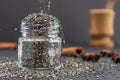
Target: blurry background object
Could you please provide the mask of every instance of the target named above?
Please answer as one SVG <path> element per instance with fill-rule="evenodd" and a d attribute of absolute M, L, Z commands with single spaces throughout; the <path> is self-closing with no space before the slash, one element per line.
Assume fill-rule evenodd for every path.
<path fill-rule="evenodd" d="M 63 48 L 62 51 L 62 56 L 70 56 L 81 57 L 84 52 L 83 48 L 81 47 L 66 47 L 68 48 Z"/>
<path fill-rule="evenodd" d="M 88 10 L 91 9 L 99 9 L 104 8 L 105 5 L 107 0 L 71 0 L 52 0 L 51 5 L 50 15 L 51 14 L 52 14 L 59 18 L 62 22 L 62 25 L 64 29 L 65 34 L 66 44 L 69 46 L 88 46 L 88 43 L 90 39 L 90 36 L 88 32 L 89 28 L 89 19 Z M 40 11 L 39 6 L 39 2 L 36 0 L 0 0 L 0 42 L 17 42 L 18 38 L 19 36 L 20 38 L 20 28 L 21 20 L 26 16 L 31 13 L 35 12 L 39 12 Z M 120 0 L 118 0 L 115 5 L 114 9 L 116 13 L 115 22 L 114 29 L 115 27 L 115 34 L 113 38 L 113 39 L 117 45 L 120 45 L 120 9 Z"/>
<path fill-rule="evenodd" d="M 114 33 L 114 27 L 113 29 L 114 25 L 114 16 L 115 14 L 113 10 L 109 9 L 92 9 L 94 10 L 90 10 L 91 26 L 90 24 L 91 30 L 90 28 L 90 33 L 92 37 L 92 40 L 90 42 L 90 46 L 94 47 L 107 48 L 112 48 L 114 47 L 114 43 L 111 39 L 111 35 L 112 37 Z"/>
<path fill-rule="evenodd" d="M 17 44 L 14 42 L 0 42 L 0 49 L 16 49 L 17 48 Z"/>
<path fill-rule="evenodd" d="M 90 29 L 90 33 L 92 37 L 92 40 L 90 42 L 90 46 L 94 47 L 107 48 L 112 48 L 114 47 L 114 43 L 111 39 L 111 36 L 115 35 L 114 34 L 114 21 L 115 13 L 113 9 L 115 2 L 115 0 L 108 0 L 106 5 L 105 9 L 94 9 L 90 10 L 90 27 L 91 27 Z"/>
<path fill-rule="evenodd" d="M 115 4 L 116 0 L 107 0 L 107 3 L 105 7 L 107 9 L 113 9 Z"/>

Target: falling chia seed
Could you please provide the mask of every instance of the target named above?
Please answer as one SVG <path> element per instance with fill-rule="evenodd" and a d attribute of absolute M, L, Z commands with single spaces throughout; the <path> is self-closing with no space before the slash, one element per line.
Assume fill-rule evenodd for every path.
<path fill-rule="evenodd" d="M 38 0 L 38 1 L 40 5 L 40 12 L 42 12 L 46 13 L 50 11 L 51 4 L 51 0 Z"/>

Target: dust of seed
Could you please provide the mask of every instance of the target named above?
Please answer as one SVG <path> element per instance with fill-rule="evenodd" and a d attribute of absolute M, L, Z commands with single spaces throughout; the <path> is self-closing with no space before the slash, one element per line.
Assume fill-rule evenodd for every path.
<path fill-rule="evenodd" d="M 96 63 L 91 62 L 87 62 L 80 59 L 72 58 L 70 59 L 69 57 L 69 61 L 66 60 L 68 60 L 67 56 L 65 59 L 65 57 L 61 57 L 61 63 L 62 65 L 60 69 L 58 70 L 44 70 L 40 71 L 27 69 L 23 69 L 18 67 L 18 65 L 17 61 L 13 60 L 10 60 L 8 57 L 5 61 L 5 57 L 3 60 L 0 60 L 0 78 L 4 80 L 6 78 L 10 79 L 15 78 L 34 79 L 32 78 L 44 79 L 42 80 L 46 79 L 61 80 L 65 79 L 68 80 L 72 79 L 75 80 L 76 78 L 81 79 L 83 78 L 83 80 L 91 80 L 89 79 L 96 80 L 108 80 L 114 76 L 114 80 L 118 80 L 119 78 L 120 64 L 115 64 L 110 62 L 112 61 L 106 63 L 105 61 L 102 61 L 107 59 L 98 60 L 100 61 Z M 78 60 L 80 61 L 75 61 Z"/>

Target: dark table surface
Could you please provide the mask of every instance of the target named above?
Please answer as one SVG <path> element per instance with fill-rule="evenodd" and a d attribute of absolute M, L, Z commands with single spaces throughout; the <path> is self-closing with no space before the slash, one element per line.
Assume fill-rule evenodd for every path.
<path fill-rule="evenodd" d="M 119 78 L 120 74 L 120 64 L 116 64 L 111 61 L 111 59 L 107 58 L 102 58 L 100 61 L 100 62 L 107 63 L 109 64 L 105 66 L 106 69 L 101 71 L 98 66 L 99 62 L 87 62 L 92 65 L 93 65 L 93 68 L 98 71 L 95 72 L 98 72 L 93 74 L 94 71 L 90 73 L 86 73 L 80 74 L 78 75 L 77 73 L 77 75 L 65 77 L 64 80 L 120 80 L 120 76 Z M 13 60 L 17 60 L 17 50 L 0 50 L 0 56 L 9 57 L 15 59 Z M 85 48 L 84 47 L 85 51 L 90 52 L 98 52 L 102 49 L 97 49 L 86 47 Z M 77 62 L 77 61 L 83 63 L 84 63 L 84 61 L 80 59 L 72 57 L 69 57 L 69 60 L 71 59 Z M 0 79 L 1 80 L 24 80 L 24 78 L 18 78 L 12 79 L 12 78 L 10 79 Z M 36 78 L 32 79 L 33 80 L 52 80 L 48 78 L 40 79 L 34 79 Z M 118 53 L 120 52 L 120 48 L 118 47 L 113 49 L 113 50 L 117 51 Z M 115 66 L 113 67 L 109 67 L 110 64 L 112 64 Z M 68 58 L 68 57 L 64 57 L 63 59 L 67 60 Z M 99 76 L 101 78 L 96 78 Z M 111 68 L 112 69 L 107 69 L 107 68 Z M 59 79 L 57 80 L 62 80 L 63 79 Z M 98 68 L 98 70 L 96 69 L 94 68 Z M 56 80 L 58 79 L 54 79 Z"/>

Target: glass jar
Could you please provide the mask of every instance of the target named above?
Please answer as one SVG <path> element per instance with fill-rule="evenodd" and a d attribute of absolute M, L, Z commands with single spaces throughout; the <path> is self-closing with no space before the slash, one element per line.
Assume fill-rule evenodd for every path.
<path fill-rule="evenodd" d="M 59 23 L 56 21 L 50 23 L 49 27 L 45 28 L 46 27 L 40 28 L 38 27 L 42 24 L 34 24 L 26 23 L 22 21 L 21 28 L 22 37 L 20 37 L 18 43 L 19 43 L 18 46 L 18 58 L 19 66 L 23 68 L 41 69 L 59 69 L 60 67 L 60 60 L 62 45 L 62 40 L 60 36 L 59 35 L 60 31 L 60 27 L 61 27 Z"/>

